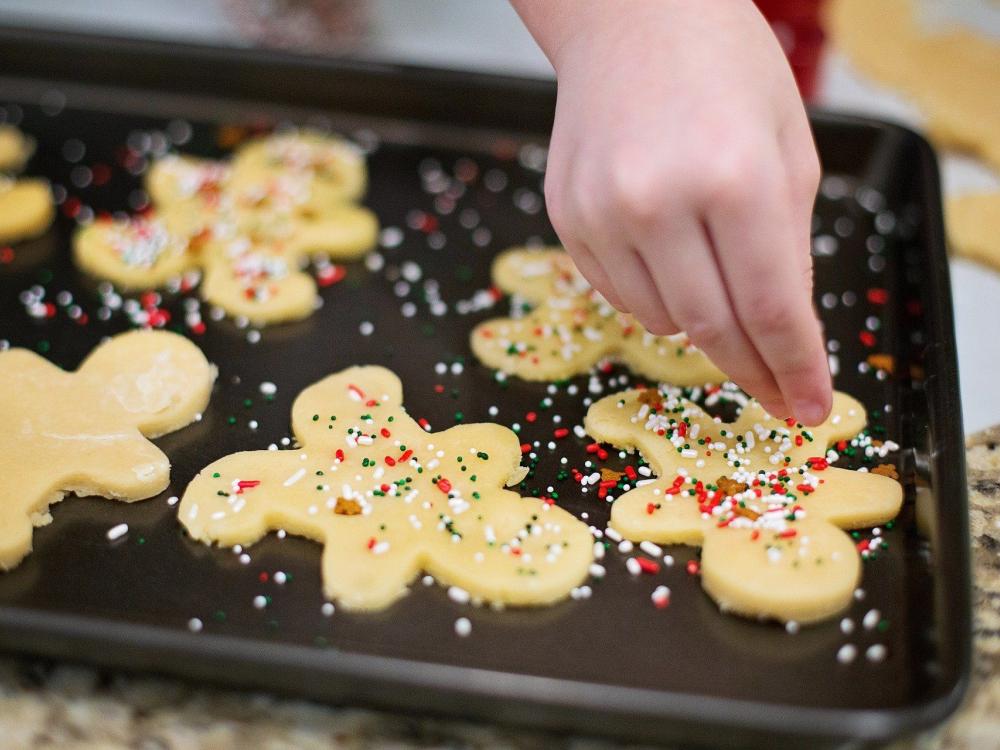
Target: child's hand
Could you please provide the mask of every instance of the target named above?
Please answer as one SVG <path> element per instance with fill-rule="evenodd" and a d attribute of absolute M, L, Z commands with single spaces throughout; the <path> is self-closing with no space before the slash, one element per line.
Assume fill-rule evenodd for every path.
<path fill-rule="evenodd" d="M 549 155 L 545 189 L 548 213 L 561 239 L 588 280 L 618 309 L 630 312 L 655 335 L 683 331 L 726 372 L 776 416 L 794 416 L 810 426 L 824 420 L 832 406 L 830 378 L 819 325 L 811 303 L 810 222 L 820 168 L 803 106 L 779 43 L 750 0 L 512 0 L 555 67 L 558 80 L 558 102 Z"/>

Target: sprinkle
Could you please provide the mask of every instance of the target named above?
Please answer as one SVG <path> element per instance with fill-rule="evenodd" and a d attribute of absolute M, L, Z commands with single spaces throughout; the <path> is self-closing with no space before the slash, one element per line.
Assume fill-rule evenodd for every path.
<path fill-rule="evenodd" d="M 464 589 L 457 586 L 451 586 L 448 590 L 448 597 L 453 601 L 460 604 L 465 604 L 469 602 L 471 598 L 469 592 Z"/>
<path fill-rule="evenodd" d="M 266 596 L 260 595 L 256 595 L 253 600 L 253 604 L 254 608 L 260 610 L 264 609 L 267 605 L 268 601 Z"/>
<path fill-rule="evenodd" d="M 467 637 L 471 632 L 472 627 L 469 618 L 461 617 L 456 620 L 454 624 L 455 633 L 460 637 Z"/>
<path fill-rule="evenodd" d="M 638 576 L 642 572 L 642 568 L 638 559 L 631 557 L 626 560 L 626 566 L 629 573 L 634 576 Z"/>
<path fill-rule="evenodd" d="M 276 571 L 273 576 L 274 582 L 279 585 L 283 585 L 288 580 L 287 574 L 282 571 Z"/>
<path fill-rule="evenodd" d="M 109 529 L 106 534 L 108 541 L 114 541 L 119 539 L 122 537 L 128 532 L 129 528 L 126 523 L 121 523 Z"/>
<path fill-rule="evenodd" d="M 305 468 L 301 468 L 295 472 L 284 481 L 283 486 L 289 487 L 295 484 L 299 481 L 304 477 L 306 472 Z"/>
<path fill-rule="evenodd" d="M 653 557 L 660 557 L 663 553 L 662 548 L 648 540 L 640 542 L 639 548 L 645 553 Z"/>
<path fill-rule="evenodd" d="M 867 630 L 872 630 L 877 626 L 881 618 L 881 612 L 877 609 L 870 609 L 865 615 L 862 621 L 863 626 Z"/>
<path fill-rule="evenodd" d="M 836 657 L 838 662 L 842 664 L 849 664 L 855 660 L 857 653 L 857 648 L 852 644 L 843 644 L 838 651 Z"/>
<path fill-rule="evenodd" d="M 325 602 L 321 607 L 321 612 L 324 616 L 329 617 L 333 615 L 335 611 L 335 605 L 331 602 Z"/>
<path fill-rule="evenodd" d="M 198 618 L 191 618 L 188 622 L 188 629 L 192 632 L 196 633 L 201 631 L 203 628 L 203 622 Z"/>
<path fill-rule="evenodd" d="M 658 585 L 651 594 L 651 599 L 655 607 L 659 609 L 664 609 L 669 605 L 671 592 L 668 586 L 662 585 Z"/>
<path fill-rule="evenodd" d="M 875 663 L 884 661 L 887 654 L 887 650 L 885 646 L 881 644 L 874 644 L 867 649 L 866 654 L 866 658 L 871 662 Z"/>

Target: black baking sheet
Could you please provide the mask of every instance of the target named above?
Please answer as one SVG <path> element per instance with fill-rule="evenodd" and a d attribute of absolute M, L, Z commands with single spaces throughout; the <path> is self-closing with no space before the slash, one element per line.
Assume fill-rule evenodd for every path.
<path fill-rule="evenodd" d="M 101 320 L 99 287 L 74 269 L 69 257 L 75 200 L 99 214 L 141 204 L 140 179 L 124 167 L 127 147 L 141 151 L 192 133 L 180 151 L 219 157 L 233 135 L 293 123 L 332 127 L 376 146 L 369 158 L 370 188 L 365 201 L 389 230 L 378 263 L 348 263 L 346 279 L 320 291 L 325 305 L 304 322 L 255 330 L 202 313 L 208 330 L 193 337 L 220 370 L 218 384 L 202 421 L 157 441 L 173 462 L 171 487 L 156 498 L 130 507 L 101 499 L 71 498 L 53 508 L 54 523 L 35 532 L 33 553 L 16 571 L 0 576 L 0 645 L 10 649 L 293 692 L 322 699 L 426 710 L 637 738 L 752 741 L 881 739 L 937 721 L 955 706 L 967 675 L 968 595 L 964 460 L 934 154 L 918 136 L 892 125 L 819 114 L 812 119 L 827 175 L 815 211 L 817 299 L 837 371 L 836 384 L 870 407 L 875 435 L 903 446 L 889 457 L 902 472 L 909 500 L 876 559 L 865 564 L 862 597 L 847 614 L 856 629 L 845 635 L 838 618 L 798 633 L 721 614 L 684 567 L 697 550 L 673 546 L 676 564 L 655 576 L 631 577 L 616 549 L 608 552 L 606 579 L 591 582 L 593 597 L 543 609 L 496 611 L 455 604 L 441 588 L 414 584 L 412 593 L 382 613 L 323 615 L 318 544 L 273 535 L 247 550 L 249 564 L 231 550 L 210 549 L 183 536 L 169 502 L 203 466 L 225 454 L 275 444 L 288 434 L 290 404 L 302 387 L 357 362 L 386 365 L 402 376 L 408 411 L 442 430 L 460 420 L 520 424 L 523 442 L 541 441 L 540 460 L 522 493 L 558 491 L 560 505 L 603 528 L 610 508 L 568 480 L 556 481 L 561 457 L 582 468 L 587 440 L 568 437 L 547 448 L 555 427 L 581 423 L 588 378 L 573 379 L 579 394 L 511 378 L 504 385 L 470 356 L 467 338 L 474 323 L 508 311 L 506 299 L 490 309 L 459 315 L 455 304 L 490 286 L 490 259 L 509 245 L 556 240 L 542 208 L 539 160 L 553 94 L 544 84 L 409 70 L 329 68 L 314 109 L 299 84 L 317 73 L 309 63 L 255 56 L 243 62 L 273 83 L 268 99 L 229 67 L 221 53 L 122 43 L 114 71 L 105 60 L 72 69 L 69 53 L 95 43 L 83 38 L 30 39 L 13 31 L 0 61 L 10 62 L 19 45 L 47 45 L 36 70 L 22 60 L 2 68 L 23 76 L 0 80 L 0 117 L 16 122 L 39 142 L 27 173 L 46 176 L 69 194 L 54 227 L 44 238 L 14 247 L 0 262 L 0 343 L 35 349 L 63 367 L 73 368 L 101 338 L 130 327 L 122 311 Z M 452 211 L 428 188 L 471 170 L 478 176 L 454 192 Z M 24 304 L 33 287 L 57 307 L 53 318 L 33 318 Z M 182 332 L 187 294 L 164 294 L 164 304 Z M 895 373 L 886 377 L 862 365 L 870 354 L 892 355 Z M 642 382 L 616 367 L 598 377 L 607 387 Z M 198 53 L 220 68 L 217 82 L 196 79 Z M 671 605 L 654 609 L 649 594 L 660 583 L 672 588 Z M 859 649 L 853 664 L 839 664 L 835 655 L 848 642 Z M 107 183 L 87 186 L 83 166 L 102 174 L 107 166 Z M 105 532 L 125 521 L 127 536 L 109 543 Z M 273 401 L 265 401 L 258 387 L 266 380 L 278 385 Z M 875 608 L 884 624 L 866 630 L 861 620 Z M 457 637 L 454 621 L 468 616 L 472 635 Z M 73 303 L 90 317 L 85 326 L 70 318 Z M 866 659 L 869 646 L 885 646 L 884 660 Z M 406 281 L 405 263 L 419 266 L 420 280 Z M 151 70 L 177 78 L 153 87 Z M 257 595 L 270 597 L 264 609 L 252 606 Z"/>

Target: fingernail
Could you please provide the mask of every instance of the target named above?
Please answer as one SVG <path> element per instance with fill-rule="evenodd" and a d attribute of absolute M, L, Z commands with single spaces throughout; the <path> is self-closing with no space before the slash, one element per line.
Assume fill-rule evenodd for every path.
<path fill-rule="evenodd" d="M 796 401 L 793 410 L 795 418 L 801 423 L 808 426 L 816 426 L 823 422 L 826 417 L 826 408 L 820 402 L 814 401 Z"/>

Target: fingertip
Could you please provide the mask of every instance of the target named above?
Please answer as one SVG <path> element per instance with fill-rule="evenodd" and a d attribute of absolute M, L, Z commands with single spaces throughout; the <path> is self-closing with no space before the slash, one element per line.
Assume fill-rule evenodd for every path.
<path fill-rule="evenodd" d="M 829 415 L 832 408 L 832 404 L 830 399 L 805 399 L 794 402 L 792 412 L 796 420 L 804 425 L 814 427 L 819 425 L 825 421 Z"/>

